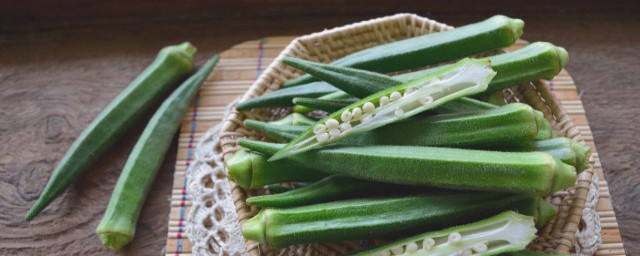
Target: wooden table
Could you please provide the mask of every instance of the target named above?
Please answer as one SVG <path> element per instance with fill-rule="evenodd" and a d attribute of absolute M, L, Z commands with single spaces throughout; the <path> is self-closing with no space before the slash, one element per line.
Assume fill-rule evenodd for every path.
<path fill-rule="evenodd" d="M 386 14 L 409 10 L 453 25 L 481 20 L 491 13 L 501 13 L 525 19 L 526 23 L 524 38 L 530 41 L 549 41 L 566 48 L 570 53 L 570 61 L 567 67 L 583 95 L 583 100 L 609 184 L 618 220 L 628 255 L 640 255 L 640 190 L 636 188 L 640 180 L 640 159 L 640 131 L 637 125 L 640 121 L 640 94 L 636 88 L 640 77 L 640 21 L 638 4 L 631 3 L 623 8 L 592 4 L 576 11 L 548 6 L 511 6 L 501 11 L 498 7 L 459 13 L 444 5 L 432 9 L 416 5 L 409 9 L 382 2 L 379 9 L 369 7 L 361 11 L 355 3 L 345 5 L 331 16 L 319 15 L 313 11 L 308 15 L 293 7 L 275 12 L 275 3 L 267 3 L 268 15 L 258 15 L 250 20 L 242 19 L 243 11 L 255 16 L 258 11 L 237 9 L 234 17 L 224 13 L 226 9 L 215 11 L 226 19 L 217 19 L 215 15 L 170 19 L 91 21 L 80 23 L 75 16 L 72 23 L 3 23 L 0 37 L 0 255 L 100 255 L 112 253 L 102 247 L 94 232 L 108 201 L 119 172 L 146 120 L 129 132 L 121 144 L 115 147 L 40 216 L 30 223 L 25 223 L 21 218 L 38 196 L 57 162 L 80 132 L 122 88 L 148 64 L 162 46 L 188 40 L 199 47 L 197 62 L 236 43 L 265 36 L 302 34 Z M 165 243 L 175 149 L 175 141 L 144 207 L 134 242 L 122 252 L 131 255 L 159 255 Z M 45 15 L 43 19 L 60 20 Z"/>

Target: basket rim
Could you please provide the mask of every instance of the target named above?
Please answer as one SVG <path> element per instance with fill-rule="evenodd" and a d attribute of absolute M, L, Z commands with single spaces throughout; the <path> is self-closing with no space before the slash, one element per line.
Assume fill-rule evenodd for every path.
<path fill-rule="evenodd" d="M 408 19 L 414 18 L 423 20 L 429 22 L 437 23 L 443 29 L 454 28 L 443 23 L 413 14 L 409 13 L 401 13 L 399 14 L 376 18 L 326 30 L 321 31 L 298 37 L 289 43 L 245 93 L 241 97 L 240 101 L 265 93 L 265 88 L 261 88 L 265 84 L 275 82 L 268 76 L 275 71 L 280 71 L 277 67 L 281 62 L 282 58 L 299 50 L 298 47 L 304 47 L 302 43 L 311 41 L 338 33 L 345 33 L 347 30 L 380 22 L 389 22 L 389 20 Z M 568 135 L 573 134 L 572 138 L 581 140 L 580 131 L 574 128 L 575 126 L 565 111 L 549 90 L 548 86 L 542 81 L 535 81 L 530 85 L 534 86 L 537 93 L 544 103 L 545 113 L 545 117 L 555 122 L 554 128 Z M 225 159 L 238 148 L 235 142 L 244 134 L 240 132 L 235 132 L 236 128 L 241 127 L 241 122 L 248 116 L 248 112 L 240 112 L 234 109 L 231 114 L 222 121 L 222 127 L 220 135 L 224 158 Z M 582 215 L 577 216 L 577 222 L 575 216 L 577 211 L 572 211 L 572 214 L 565 216 L 565 220 L 568 220 L 564 230 L 559 231 L 557 245 L 554 251 L 563 252 L 567 252 L 573 247 L 573 240 Z M 586 171 L 582 173 L 589 177 L 583 177 L 577 180 L 575 193 L 586 194 L 590 190 L 591 175 L 593 175 L 593 170 L 592 166 Z M 572 202 L 571 209 L 575 208 L 573 204 L 577 204 L 580 214 L 586 202 L 578 200 L 576 200 L 581 202 Z M 242 189 L 234 185 L 233 189 Z M 257 248 L 248 248 L 248 252 Z M 238 200 L 234 194 L 234 202 Z M 294 73 L 284 74 L 292 76 Z"/>

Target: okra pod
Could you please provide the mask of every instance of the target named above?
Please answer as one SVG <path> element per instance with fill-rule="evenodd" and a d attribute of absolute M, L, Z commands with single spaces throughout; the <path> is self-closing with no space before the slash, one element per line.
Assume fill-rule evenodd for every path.
<path fill-rule="evenodd" d="M 507 210 L 516 210 L 521 201 L 528 200 L 540 200 L 520 195 L 515 195 L 492 193 L 464 192 L 456 193 L 447 192 L 421 195 L 386 198 L 375 198 L 355 199 L 289 208 L 266 208 L 245 223 L 242 229 L 245 238 L 267 244 L 273 248 L 282 248 L 290 245 L 306 243 L 324 242 L 404 236 L 441 228 L 473 222 Z M 533 228 L 532 218 L 529 226 Z"/>
<path fill-rule="evenodd" d="M 313 119 L 301 114 L 297 113 L 292 113 L 279 120 L 274 121 L 270 121 L 269 124 L 278 125 L 288 125 L 299 126 L 303 125 L 308 126 L 315 124 L 316 120 Z"/>
<path fill-rule="evenodd" d="M 244 123 L 245 126 L 261 133 L 265 134 L 268 139 L 275 141 L 282 142 L 286 142 L 290 141 L 296 137 L 301 133 L 308 129 L 308 125 L 303 126 L 301 125 L 294 126 L 288 125 L 275 125 L 270 123 L 253 120 L 245 120 Z"/>
<path fill-rule="evenodd" d="M 399 121 L 438 106 L 446 102 L 468 95 L 477 93 L 485 90 L 488 84 L 496 73 L 490 67 L 490 63 L 486 60 L 464 59 L 455 64 L 420 79 L 379 92 L 363 99 L 334 113 L 319 121 L 311 128 L 292 141 L 278 153 L 272 156 L 271 161 L 331 144 L 355 134 L 371 130 L 387 124 Z"/>
<path fill-rule="evenodd" d="M 218 56 L 214 56 L 195 74 L 188 79 L 181 85 L 165 100 L 152 117 L 134 147 L 124 167 L 115 187 L 104 215 L 96 230 L 97 235 L 104 246 L 117 252 L 132 240 L 134 235 L 137 221 L 147 195 L 177 131 L 193 97 L 197 94 L 198 90 L 218 61 Z"/>
<path fill-rule="evenodd" d="M 436 256 L 463 255 L 493 255 L 524 250 L 529 243 L 536 237 L 536 229 L 533 225 L 533 218 L 511 211 L 507 211 L 487 219 L 464 225 L 453 227 L 438 231 L 430 232 L 396 241 L 374 248 L 368 249 L 351 255 L 354 256 L 380 256 L 401 255 L 405 256 L 430 255 Z"/>
<path fill-rule="evenodd" d="M 539 151 L 546 152 L 567 164 L 574 166 L 578 172 L 582 172 L 588 168 L 588 163 L 591 153 L 590 148 L 586 144 L 570 139 L 562 137 L 552 139 L 521 144 L 517 146 L 500 148 L 499 150 L 520 151 Z"/>
<path fill-rule="evenodd" d="M 336 66 L 350 67 L 383 73 L 422 67 L 442 62 L 456 59 L 482 52 L 512 45 L 522 34 L 524 23 L 521 19 L 514 19 L 501 15 L 496 15 L 484 21 L 459 27 L 455 29 L 436 33 L 427 34 L 370 48 L 353 53 L 331 63 Z M 316 80 L 307 74 L 295 79 L 285 82 L 284 87 L 300 85 Z"/>
<path fill-rule="evenodd" d="M 338 90 L 338 91 L 315 98 L 317 102 L 321 103 L 325 101 L 342 100 L 348 100 L 346 99 L 352 100 L 354 101 L 348 102 L 344 102 L 342 107 L 348 106 L 349 105 L 356 101 L 357 99 L 343 91 Z M 293 108 L 293 111 L 299 113 L 305 113 L 313 111 L 316 106 L 311 107 L 303 106 L 299 104 L 295 104 Z M 311 97 L 302 97 L 300 98 L 311 99 Z M 333 105 L 337 104 L 334 101 Z M 334 112 L 335 110 L 334 111 L 330 111 L 330 112 Z"/>
<path fill-rule="evenodd" d="M 242 188 L 249 189 L 259 188 L 265 185 L 286 182 L 303 182 L 307 181 L 314 182 L 322 179 L 330 175 L 312 169 L 295 166 L 285 161 L 267 162 L 268 157 L 262 154 L 245 150 L 239 150 L 233 156 L 226 160 L 224 164 L 229 174 L 229 178 Z"/>
<path fill-rule="evenodd" d="M 562 162 L 543 152 L 503 152 L 447 148 L 404 146 L 375 146 L 344 146 L 319 150 L 293 155 L 282 160 L 303 167 L 360 179 L 406 185 L 420 185 L 444 188 L 525 193 L 545 196 L 557 191 L 574 185 L 576 177 L 575 168 Z M 285 145 L 246 140 L 240 140 L 238 145 L 266 154 L 273 154 L 282 149 Z"/>
<path fill-rule="evenodd" d="M 347 99 L 327 99 L 305 98 L 294 98 L 293 102 L 296 106 L 300 106 L 305 107 L 312 110 L 319 110 L 331 113 L 339 110 L 358 101 L 359 100 L 355 98 Z M 294 111 L 296 111 L 295 108 L 294 106 Z"/>
<path fill-rule="evenodd" d="M 291 106 L 292 104 L 292 100 L 297 97 L 316 97 L 339 91 L 336 88 L 326 83 L 316 82 L 307 86 L 296 88 L 284 88 L 268 93 L 262 95 L 258 97 L 252 98 L 239 103 L 236 107 L 237 110 L 246 110 L 254 108 L 272 107 Z"/>
<path fill-rule="evenodd" d="M 189 42 L 163 48 L 154 61 L 117 96 L 85 129 L 74 142 L 57 166 L 40 196 L 26 215 L 25 220 L 29 221 L 41 212 L 44 208 L 61 194 L 109 148 L 141 118 L 147 111 L 170 91 L 178 85 L 180 80 L 193 70 L 192 57 L 196 50 Z"/>

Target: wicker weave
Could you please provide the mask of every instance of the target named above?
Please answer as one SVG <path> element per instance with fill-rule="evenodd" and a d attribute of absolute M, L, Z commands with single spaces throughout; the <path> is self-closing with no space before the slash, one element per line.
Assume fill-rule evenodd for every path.
<path fill-rule="evenodd" d="M 353 24 L 301 37 L 291 42 L 242 97 L 241 101 L 279 89 L 284 82 L 300 74 L 298 71 L 282 64 L 280 60 L 286 56 L 322 62 L 330 62 L 353 52 L 378 45 L 423 34 L 452 29 L 450 26 L 425 18 L 410 14 L 400 14 Z M 582 213 L 592 180 L 593 168 L 590 168 L 578 176 L 576 186 L 568 190 L 558 192 L 546 200 L 558 206 L 558 216 L 540 231 L 538 238 L 531 244 L 530 249 L 552 252 L 567 252 L 571 251 L 575 234 L 580 225 Z M 579 132 L 559 103 L 555 100 L 548 87 L 542 80 L 517 86 L 504 91 L 504 101 L 526 103 L 541 111 L 559 133 L 582 142 Z M 264 139 L 241 124 L 245 119 L 272 120 L 289 112 L 285 107 L 276 109 L 256 109 L 244 112 L 232 111 L 223 122 L 220 134 L 220 144 L 225 160 L 239 148 L 236 144 L 237 139 L 248 137 L 258 139 Z M 277 251 L 271 250 L 252 241 L 245 241 L 249 255 L 338 255 L 361 248 L 359 242 L 351 242 L 303 245 L 293 246 Z M 232 183 L 231 188 L 234 202 L 240 223 L 242 224 L 257 213 L 259 209 L 245 205 L 245 199 L 253 193 L 261 193 L 253 191 L 249 192 Z M 592 158 L 589 165 L 593 166 Z"/>

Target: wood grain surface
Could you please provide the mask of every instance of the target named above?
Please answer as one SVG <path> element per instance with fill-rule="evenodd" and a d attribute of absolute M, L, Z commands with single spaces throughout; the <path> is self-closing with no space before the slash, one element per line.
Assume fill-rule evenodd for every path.
<path fill-rule="evenodd" d="M 197 63 L 236 43 L 265 36 L 303 34 L 398 11 L 394 10 L 377 10 L 371 14 L 345 15 L 274 17 L 246 19 L 182 19 L 178 22 L 165 21 L 80 25 L 41 29 L 32 27 L 28 30 L 2 28 L 0 40 L 0 255 L 114 255 L 102 247 L 94 233 L 125 160 L 146 120 L 130 131 L 122 142 L 111 150 L 40 216 L 27 224 L 21 219 L 41 191 L 57 162 L 82 130 L 153 58 L 162 46 L 188 40 L 200 48 Z M 637 125 L 640 120 L 640 104 L 637 83 L 640 79 L 640 32 L 640 16 L 628 14 L 639 8 L 636 3 L 620 14 L 590 10 L 563 16 L 563 12 L 519 12 L 512 14 L 507 9 L 494 11 L 524 18 L 527 24 L 524 38 L 530 41 L 549 41 L 567 48 L 571 55 L 568 69 L 582 93 L 582 97 L 605 171 L 625 246 L 628 255 L 640 255 L 640 169 L 640 130 Z M 161 255 L 166 237 L 176 142 L 162 168 L 144 208 L 134 242 L 120 254 L 133 255 Z M 485 13 L 440 14 L 436 10 L 421 14 L 452 25 L 458 25 L 483 19 Z"/>

